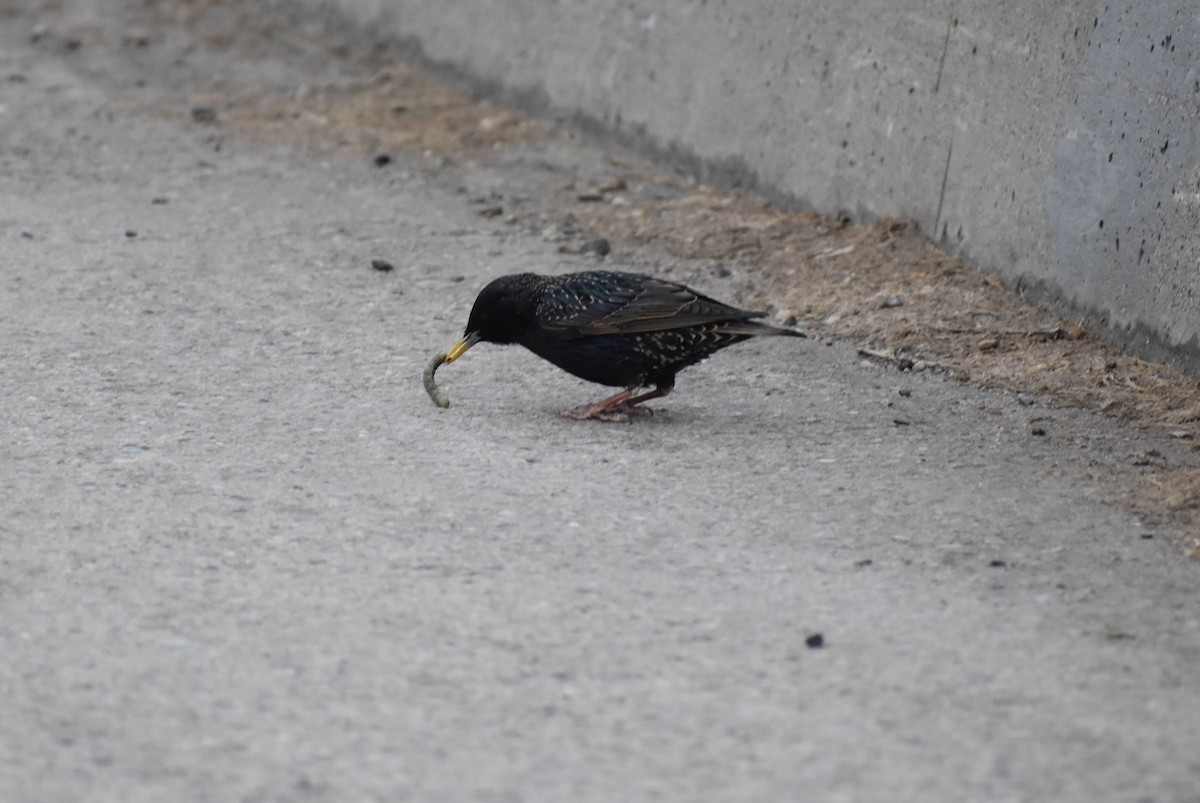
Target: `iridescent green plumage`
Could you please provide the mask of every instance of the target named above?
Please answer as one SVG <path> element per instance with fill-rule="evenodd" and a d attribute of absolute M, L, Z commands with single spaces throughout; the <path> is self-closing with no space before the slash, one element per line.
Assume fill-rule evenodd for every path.
<path fill-rule="evenodd" d="M 557 276 L 522 274 L 500 277 L 485 287 L 476 299 L 462 340 L 450 351 L 450 362 L 476 342 L 518 343 L 561 368 L 585 380 L 628 389 L 606 401 L 564 414 L 622 421 L 627 413 L 645 411 L 633 406 L 647 399 L 666 395 L 674 385 L 676 373 L 721 349 L 756 335 L 804 336 L 799 332 L 777 328 L 755 321 L 766 313 L 737 309 L 676 283 L 638 274 L 607 271 L 591 271 Z M 634 398 L 633 390 L 654 384 L 656 390 Z"/>

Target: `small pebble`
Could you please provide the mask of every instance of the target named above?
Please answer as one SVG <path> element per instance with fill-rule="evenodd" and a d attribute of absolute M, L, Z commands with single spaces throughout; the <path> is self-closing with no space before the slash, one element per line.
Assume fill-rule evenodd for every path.
<path fill-rule="evenodd" d="M 380 259 L 372 259 L 370 264 L 374 270 L 382 272 L 391 272 L 395 267 L 388 261 Z"/>
<path fill-rule="evenodd" d="M 126 238 L 135 238 L 138 236 L 138 232 L 134 230 L 125 230 L 124 234 Z"/>
<path fill-rule="evenodd" d="M 903 299 L 897 296 L 890 296 L 881 302 L 880 307 L 882 309 L 897 308 L 904 305 Z"/>
<path fill-rule="evenodd" d="M 380 153 L 373 157 L 373 162 L 376 166 L 381 167 L 388 165 L 392 161 L 392 157 L 386 153 Z"/>
<path fill-rule="evenodd" d="M 897 391 L 899 396 L 907 398 L 912 396 L 912 389 L 908 388 L 902 388 Z"/>
<path fill-rule="evenodd" d="M 819 633 L 815 633 L 808 636 L 805 640 L 806 646 L 811 649 L 819 649 L 824 647 L 825 645 L 823 634 Z"/>
<path fill-rule="evenodd" d="M 1163 460 L 1163 454 L 1156 449 L 1140 452 L 1134 455 L 1131 462 L 1135 466 L 1144 466 L 1149 465 L 1153 462 Z"/>
<path fill-rule="evenodd" d="M 580 249 L 580 253 L 594 253 L 601 257 L 607 256 L 610 252 L 610 243 L 606 238 L 600 237 L 595 237 L 584 242 Z"/>
<path fill-rule="evenodd" d="M 1046 435 L 1046 430 L 1040 427 L 1036 427 L 1031 429 L 1031 435 L 1034 436 L 1041 437 Z"/>
<path fill-rule="evenodd" d="M 150 41 L 150 34 L 144 30 L 138 29 L 129 29 L 122 34 L 122 41 L 124 45 L 131 47 L 145 47 L 149 45 Z"/>
<path fill-rule="evenodd" d="M 1032 406 L 1035 402 L 1034 397 L 1026 393 L 1018 393 L 1016 397 L 1019 404 L 1023 406 Z"/>
<path fill-rule="evenodd" d="M 569 236 L 575 234 L 579 228 L 577 219 L 572 213 L 568 212 L 561 216 L 557 223 L 557 229 L 561 234 Z"/>
<path fill-rule="evenodd" d="M 928 366 L 926 361 L 922 360 L 917 360 L 913 362 L 912 371 L 915 372 L 922 372 L 926 370 Z"/>
<path fill-rule="evenodd" d="M 499 205 L 490 206 L 480 210 L 478 214 L 486 218 L 492 218 L 497 217 L 503 214 L 503 207 Z"/>

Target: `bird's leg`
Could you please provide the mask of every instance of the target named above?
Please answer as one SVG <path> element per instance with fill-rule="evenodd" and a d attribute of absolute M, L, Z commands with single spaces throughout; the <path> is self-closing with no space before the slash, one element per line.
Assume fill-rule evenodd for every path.
<path fill-rule="evenodd" d="M 636 396 L 632 395 L 641 388 L 627 389 L 597 403 L 562 411 L 562 416 L 576 420 L 596 419 L 611 422 L 627 422 L 630 415 L 652 415 L 653 411 L 649 408 L 637 406 L 644 401 L 665 396 L 670 392 L 671 386 L 658 386 L 655 390 Z"/>
<path fill-rule="evenodd" d="M 620 405 L 623 410 L 637 414 L 652 414 L 653 412 L 650 408 L 634 407 L 642 402 L 657 398 L 664 397 L 669 394 L 674 385 L 658 385 L 656 389 L 621 402 Z"/>

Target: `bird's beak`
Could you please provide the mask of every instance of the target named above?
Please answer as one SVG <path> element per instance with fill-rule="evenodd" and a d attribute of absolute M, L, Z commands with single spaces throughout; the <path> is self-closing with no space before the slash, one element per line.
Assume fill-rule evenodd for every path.
<path fill-rule="evenodd" d="M 480 334 L 473 332 L 468 334 L 454 344 L 449 351 L 444 361 L 445 365 L 451 363 L 457 359 L 474 345 L 480 341 Z"/>

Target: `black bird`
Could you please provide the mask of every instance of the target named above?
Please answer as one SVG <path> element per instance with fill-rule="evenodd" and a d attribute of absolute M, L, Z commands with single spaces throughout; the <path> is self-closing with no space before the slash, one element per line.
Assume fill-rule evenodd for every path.
<path fill-rule="evenodd" d="M 608 271 L 591 271 L 555 276 L 542 276 L 530 273 L 503 276 L 489 283 L 476 298 L 463 336 L 449 351 L 444 362 L 451 363 L 480 341 L 502 344 L 517 343 L 581 379 L 626 389 L 602 401 L 562 412 L 567 418 L 627 421 L 630 414 L 650 414 L 640 403 L 667 395 L 674 386 L 676 373 L 723 348 L 755 336 L 770 335 L 805 336 L 801 332 L 778 328 L 753 320 L 767 313 L 738 309 L 700 294 L 681 284 L 637 274 Z M 652 384 L 656 389 L 636 395 L 639 390 Z"/>

